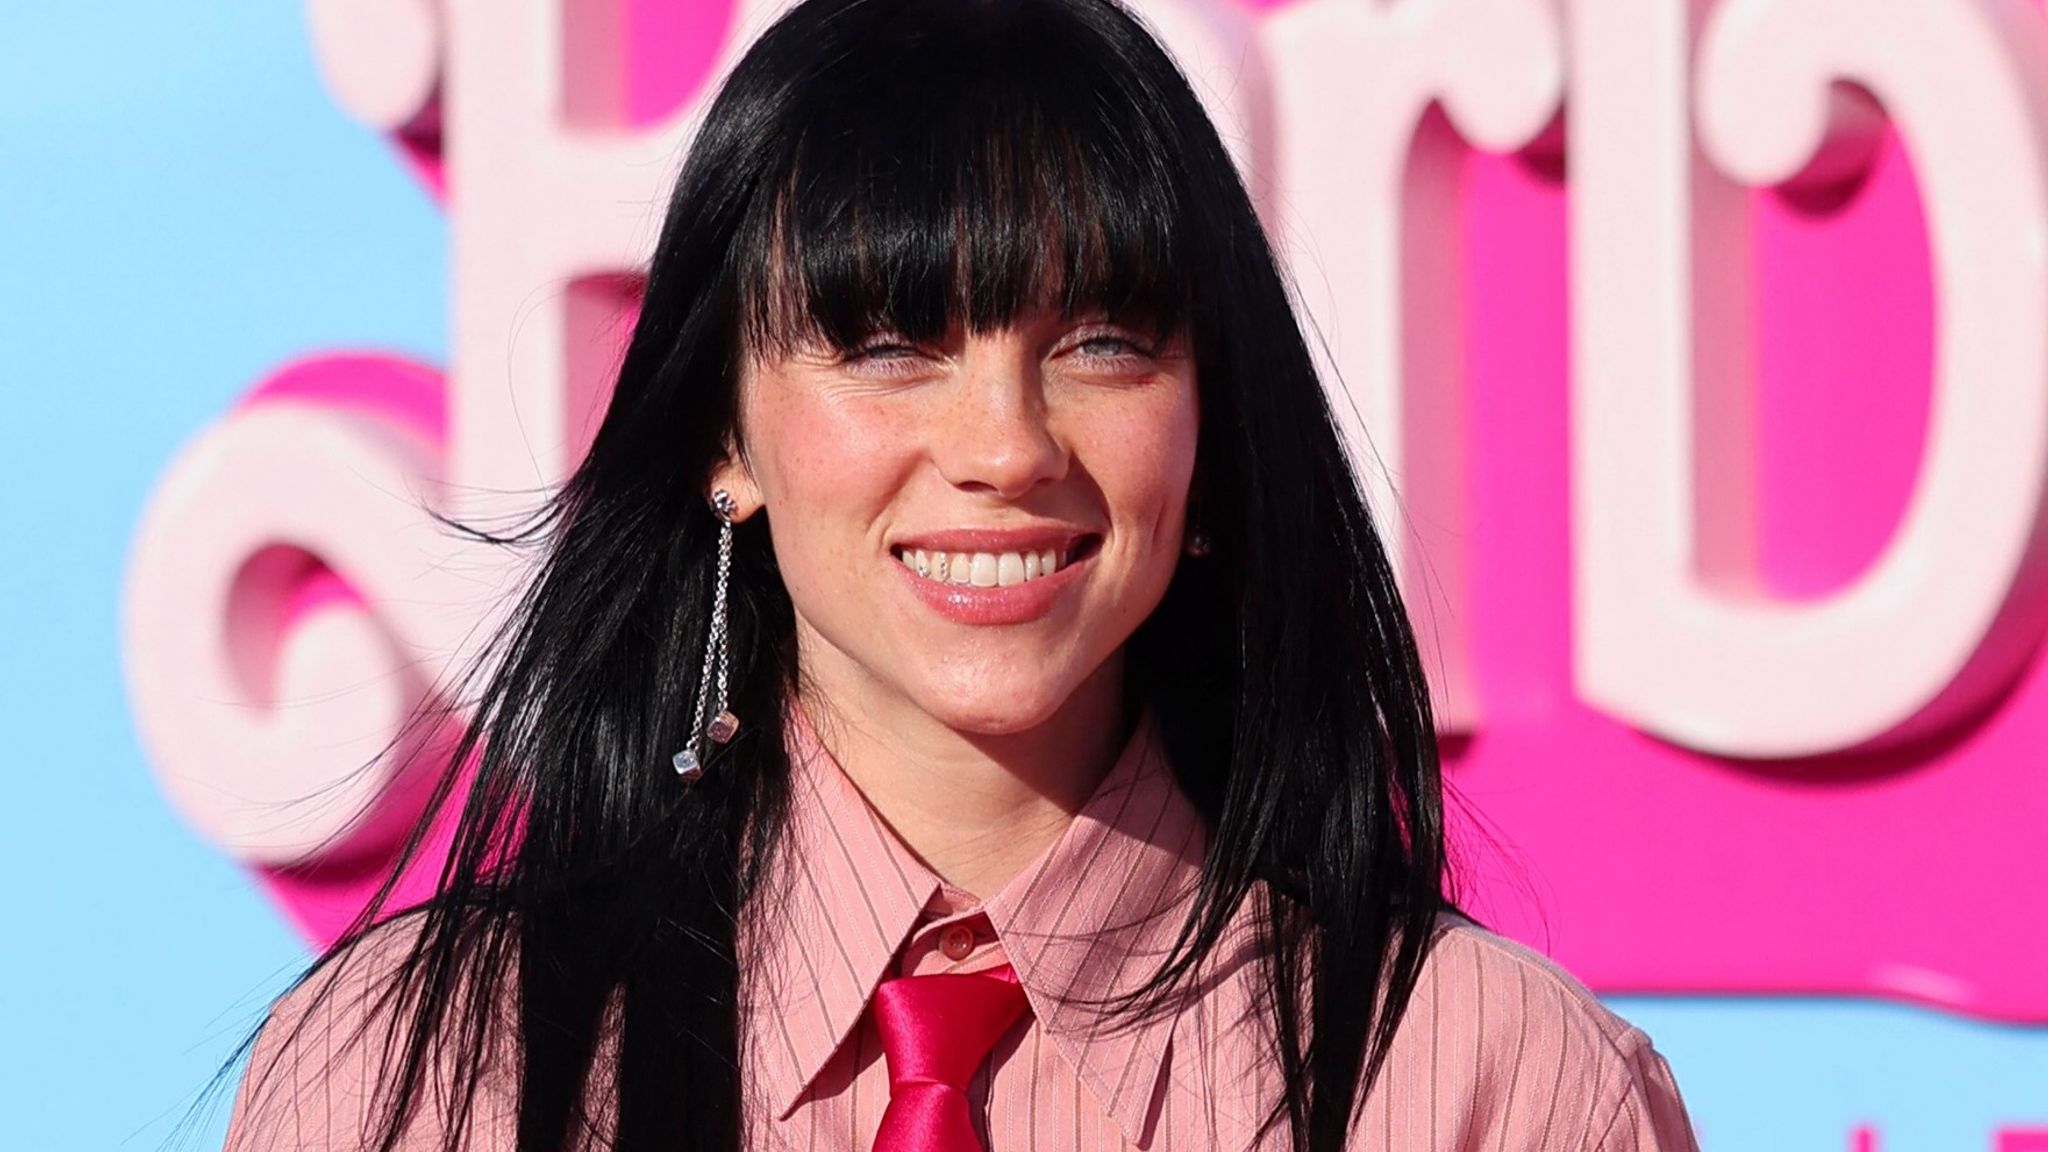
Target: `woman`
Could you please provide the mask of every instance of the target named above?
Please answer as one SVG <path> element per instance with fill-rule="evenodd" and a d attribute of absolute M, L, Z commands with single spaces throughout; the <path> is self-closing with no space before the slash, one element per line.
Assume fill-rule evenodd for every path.
<path fill-rule="evenodd" d="M 680 175 L 613 397 L 587 458 L 528 533 L 548 544 L 452 765 L 477 757 L 450 863 L 430 905 L 396 914 L 378 906 L 272 1013 L 238 1099 L 231 1147 L 1147 1149 L 1692 1149 L 1676 1087 L 1651 1044 L 1556 968 L 1459 917 L 1446 894 L 1438 757 L 1414 641 L 1274 261 L 1238 176 L 1187 84 L 1143 28 L 1110 0 L 809 0 L 765 33 L 723 87 Z"/>

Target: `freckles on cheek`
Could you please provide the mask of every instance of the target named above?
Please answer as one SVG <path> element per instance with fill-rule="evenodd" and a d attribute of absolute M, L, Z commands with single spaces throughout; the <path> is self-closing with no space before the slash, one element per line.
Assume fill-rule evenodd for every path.
<path fill-rule="evenodd" d="M 776 381 L 761 390 L 753 410 L 750 431 L 754 456 L 760 461 L 764 493 L 773 511 L 796 512 L 797 508 L 780 508 L 815 483 L 813 477 L 830 466 L 830 461 L 819 459 L 820 449 L 829 450 L 832 441 L 822 433 L 812 405 L 806 403 L 789 383 Z"/>
<path fill-rule="evenodd" d="M 905 451 L 902 431 L 849 408 L 814 396 L 784 396 L 762 405 L 756 437 L 766 461 L 763 489 L 772 513 L 790 524 L 872 516 L 889 495 L 891 471 Z"/>
<path fill-rule="evenodd" d="M 1104 424 L 1105 434 L 1098 443 L 1097 474 L 1113 486 L 1111 500 L 1124 504 L 1123 512 L 1139 521 L 1152 544 L 1164 548 L 1178 529 L 1192 477 L 1196 440 L 1191 413 L 1154 413 L 1152 418 Z"/>

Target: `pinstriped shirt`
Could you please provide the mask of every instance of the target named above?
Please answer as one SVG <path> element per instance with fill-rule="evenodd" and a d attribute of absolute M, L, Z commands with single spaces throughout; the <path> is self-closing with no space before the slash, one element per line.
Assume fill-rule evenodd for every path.
<path fill-rule="evenodd" d="M 1094 1004 L 1145 980 L 1174 940 L 1202 859 L 1206 831 L 1162 759 L 1153 730 L 1142 725 L 1097 790 L 1051 847 L 1000 891 L 981 901 L 948 887 L 897 840 L 806 727 L 794 726 L 792 817 L 767 894 L 751 903 L 742 938 L 742 1056 L 750 1149 L 870 1152 L 888 1096 L 887 1067 L 867 1006 L 875 986 L 887 976 L 1014 966 L 1032 1009 L 999 1043 L 970 1086 L 971 1114 L 990 1152 L 1192 1151 L 1284 1147 L 1283 1138 L 1256 1139 L 1259 1123 L 1282 1091 L 1259 997 L 1255 937 L 1242 916 L 1187 993 L 1136 1019 L 1102 1013 Z M 1389 1152 L 1698 1152 L 1676 1084 L 1651 1042 L 1546 958 L 1453 915 L 1445 917 L 1386 1063 L 1352 1127 L 1352 1149 Z M 409 938 L 397 930 L 372 933 L 363 946 L 279 1002 L 259 1037 L 234 1105 L 227 1152 L 360 1150 L 390 1051 L 361 1029 Z M 446 1128 L 439 1101 L 459 1081 L 475 1084 L 475 1107 L 462 1147 L 485 1152 L 515 1147 L 518 1077 L 510 1059 L 490 1059 L 483 1068 L 441 1067 L 401 1146 L 438 1150 Z M 595 1114 L 580 1147 L 609 1148 L 606 1117 Z"/>
<path fill-rule="evenodd" d="M 1188 992 L 1137 1018 L 1102 1011 L 1100 1001 L 1143 984 L 1172 946 L 1200 871 L 1206 830 L 1165 764 L 1155 732 L 1143 725 L 1062 836 L 1002 890 L 982 901 L 949 887 L 897 839 L 802 723 L 794 725 L 792 818 L 774 881 L 743 936 L 745 1068 L 751 1089 L 750 1147 L 805 1150 L 870 1150 L 889 1092 L 886 1063 L 867 1004 L 876 985 L 886 977 L 1014 966 L 1032 1009 L 997 1046 L 968 1089 L 977 1128 L 991 1152 L 1144 1149 L 1154 1152 L 1256 1148 L 1259 1124 L 1280 1093 L 1247 913 Z M 1549 960 L 1456 916 L 1446 916 L 1385 1066 L 1355 1122 L 1351 1147 L 1363 1150 L 1598 1150 L 1602 1152 L 1697 1152 L 1680 1095 L 1666 1062 L 1645 1037 Z M 1271 1134 L 1265 1146 L 1284 1147 L 1284 1131 Z"/>

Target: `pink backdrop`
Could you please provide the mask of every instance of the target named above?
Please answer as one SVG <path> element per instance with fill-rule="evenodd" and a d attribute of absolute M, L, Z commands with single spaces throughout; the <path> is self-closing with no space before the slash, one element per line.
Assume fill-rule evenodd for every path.
<path fill-rule="evenodd" d="M 2048 684 L 2031 656 L 1991 707 L 1904 745 L 1771 761 L 1709 755 L 1645 733 L 1583 702 L 1574 680 L 1570 196 L 1565 128 L 1510 156 L 1465 149 L 1453 169 L 1455 293 L 1463 311 L 1460 374 L 1435 402 L 1463 412 L 1461 498 L 1446 534 L 1462 542 L 1465 595 L 1453 628 L 1465 647 L 1476 719 L 1447 740 L 1474 909 L 1503 929 L 1546 948 L 1595 987 L 1608 991 L 1840 993 L 1906 999 L 1991 1019 L 2048 1021 L 2048 918 L 2035 913 L 2048 873 L 2040 836 L 2048 779 L 2036 762 L 2048 729 Z M 442 63 L 461 51 L 512 53 L 517 38 L 456 19 L 441 29 L 398 0 L 351 13 L 341 1 L 311 5 L 331 82 L 354 111 L 381 124 L 449 211 L 455 251 L 456 374 L 367 352 L 314 357 L 282 369 L 179 457 L 143 525 L 130 581 L 128 655 L 142 729 L 172 797 L 202 829 L 248 859 L 311 939 L 326 940 L 358 905 L 417 800 L 416 780 L 397 770 L 348 776 L 343 760 L 297 757 L 299 776 L 275 780 L 275 763 L 346 720 L 388 735 L 388 721 L 429 688 L 422 682 L 349 716 L 285 714 L 278 701 L 455 646 L 456 628 L 406 589 L 398 544 L 420 521 L 336 491 L 343 476 L 489 484 L 522 474 L 488 468 L 489 416 L 462 377 L 505 332 L 470 322 L 486 257 L 464 255 L 515 209 L 465 192 L 464 162 L 492 172 L 493 121 L 467 103 Z M 1848 585 L 1885 548 L 1920 475 L 1936 346 L 1934 276 L 1916 172 L 1897 136 L 1887 135 L 1854 181 L 1822 191 L 1750 193 L 1751 245 L 1713 256 L 1753 267 L 1757 569 L 1769 593 L 1813 602 Z M 654 130 L 697 95 L 747 21 L 723 0 L 625 0 L 585 7 L 559 42 L 564 140 L 589 132 Z M 576 255 L 554 281 L 564 340 L 541 357 L 557 366 L 565 454 L 616 340 L 621 262 Z M 238 771 L 238 791 L 299 795 L 339 780 L 313 835 L 293 840 L 204 798 Z M 277 715 L 196 713 L 170 688 L 209 676 Z M 349 21 L 370 25 L 388 59 L 367 69 Z M 1817 700 L 1854 692 L 1862 668 L 1841 667 L 1839 681 L 1811 685 Z M 1291 7 L 1283 0 L 1245 13 L 1254 30 Z M 438 609 L 465 623 L 483 615 L 471 588 L 462 610 Z M 2004 637 L 2031 652 L 2033 634 Z"/>

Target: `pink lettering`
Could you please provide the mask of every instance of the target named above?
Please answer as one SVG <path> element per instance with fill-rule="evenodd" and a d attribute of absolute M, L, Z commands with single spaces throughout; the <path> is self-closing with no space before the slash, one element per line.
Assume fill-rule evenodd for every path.
<path fill-rule="evenodd" d="M 1461 824 L 1482 914 L 1611 991 L 1863 994 L 1909 999 L 1982 1016 L 2048 1022 L 2048 986 L 2024 959 L 2048 954 L 2048 919 L 2010 914 L 2048 886 L 2038 829 L 2048 816 L 2048 675 L 2034 658 L 2048 607 L 2042 505 L 2048 486 L 2048 287 L 2048 39 L 2024 0 L 1863 1 L 1850 20 L 1820 0 L 1470 0 L 1142 1 L 1205 92 L 1284 243 L 1359 422 L 1350 427 L 1398 555 L 1452 734 L 1451 782 L 1485 820 Z M 262 872 L 308 934 L 324 938 L 351 911 L 418 802 L 415 764 L 447 735 L 397 729 L 523 574 L 433 528 L 428 507 L 484 519 L 515 508 L 477 495 L 558 482 L 582 450 L 665 182 L 717 77 L 783 0 L 531 0 L 539 19 L 503 19 L 501 0 L 314 1 L 307 10 L 322 72 L 341 106 L 387 134 L 450 211 L 452 348 L 447 370 L 377 355 L 332 356 L 283 367 L 184 447 L 138 525 L 126 590 L 124 647 L 137 722 L 167 795 L 194 827 Z M 1999 1152 L 2048 1148 L 2043 1129 L 2005 1128 Z"/>

